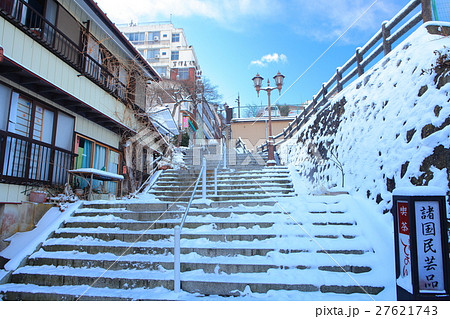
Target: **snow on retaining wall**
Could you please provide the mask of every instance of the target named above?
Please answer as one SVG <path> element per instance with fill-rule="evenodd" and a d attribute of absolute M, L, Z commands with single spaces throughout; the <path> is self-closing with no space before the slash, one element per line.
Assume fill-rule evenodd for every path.
<path fill-rule="evenodd" d="M 426 185 L 443 187 L 449 190 L 450 156 L 450 53 L 450 37 L 429 34 L 423 25 L 388 55 L 344 90 L 333 98 L 331 106 L 322 110 L 305 124 L 293 138 L 277 147 L 284 164 L 293 164 L 298 168 L 301 175 L 307 177 L 311 183 L 311 190 L 336 186 L 341 186 L 341 172 L 335 162 L 341 163 L 345 177 L 345 189 L 360 192 L 379 203 L 382 212 L 390 209 L 393 188 Z"/>

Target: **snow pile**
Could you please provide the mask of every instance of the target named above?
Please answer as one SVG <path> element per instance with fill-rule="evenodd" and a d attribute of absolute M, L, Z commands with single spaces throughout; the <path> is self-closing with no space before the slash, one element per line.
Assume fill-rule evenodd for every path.
<path fill-rule="evenodd" d="M 65 220 L 69 218 L 76 209 L 82 204 L 78 201 L 69 205 L 67 209 L 62 213 L 58 207 L 51 208 L 41 219 L 33 230 L 26 232 L 18 232 L 6 240 L 11 243 L 8 247 L 1 251 L 0 256 L 10 260 L 5 265 L 5 271 L 1 270 L 0 273 L 0 280 L 8 271 L 16 269 L 25 257 L 32 254 L 40 244 L 48 238 L 52 232 L 60 226 Z"/>
<path fill-rule="evenodd" d="M 342 173 L 345 178 L 345 188 L 351 192 L 358 192 L 379 203 L 379 211 L 387 211 L 391 206 L 392 191 L 396 188 L 424 185 L 442 187 L 448 190 L 448 161 L 450 142 L 450 111 L 449 103 L 448 63 L 450 59 L 450 41 L 448 37 L 429 34 L 425 24 L 361 77 L 338 94 L 331 101 L 332 107 L 322 110 L 310 119 L 297 133 L 294 137 L 278 147 L 278 151 L 283 162 L 294 165 L 301 175 L 312 183 L 309 192 L 341 185 Z M 341 163 L 343 172 L 338 168 Z"/>
<path fill-rule="evenodd" d="M 172 155 L 172 163 L 173 169 L 183 169 L 187 168 L 185 163 L 184 160 L 184 156 L 183 149 L 186 149 L 182 147 L 178 148 L 174 148 Z"/>

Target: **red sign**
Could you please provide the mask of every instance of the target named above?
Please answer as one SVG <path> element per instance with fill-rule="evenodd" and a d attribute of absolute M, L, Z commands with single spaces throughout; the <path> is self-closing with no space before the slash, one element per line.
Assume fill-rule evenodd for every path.
<path fill-rule="evenodd" d="M 410 235 L 409 222 L 409 210 L 408 203 L 406 202 L 399 202 L 401 201 L 397 202 L 397 208 L 399 225 L 399 231 L 401 234 Z"/>
<path fill-rule="evenodd" d="M 409 213 L 409 207 L 408 202 L 404 201 L 398 201 L 397 204 L 398 224 L 399 232 L 399 244 L 399 258 L 401 270 L 399 279 L 397 277 L 397 284 L 404 289 L 410 293 L 413 293 L 412 281 L 411 268 L 410 245 Z"/>

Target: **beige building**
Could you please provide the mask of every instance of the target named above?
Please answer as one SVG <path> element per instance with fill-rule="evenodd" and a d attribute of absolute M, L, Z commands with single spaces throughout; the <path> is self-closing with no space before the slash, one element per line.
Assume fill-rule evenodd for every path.
<path fill-rule="evenodd" d="M 232 140 L 242 139 L 246 146 L 250 151 L 256 151 L 258 146 L 265 143 L 268 138 L 268 117 L 260 117 L 258 118 L 248 118 L 232 119 L 230 124 L 231 126 L 231 136 Z M 272 131 L 274 136 L 275 136 L 282 132 L 284 128 L 286 128 L 296 117 L 273 117 L 271 123 L 272 121 Z"/>

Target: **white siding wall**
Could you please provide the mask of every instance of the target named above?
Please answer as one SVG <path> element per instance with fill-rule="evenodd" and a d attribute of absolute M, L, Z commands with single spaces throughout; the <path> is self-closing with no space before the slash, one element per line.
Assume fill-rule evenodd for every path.
<path fill-rule="evenodd" d="M 0 18 L 0 46 L 4 48 L 4 55 L 41 77 L 96 109 L 128 127 L 137 130 L 138 126 L 133 116 L 130 116 L 132 112 L 122 103 L 85 77 L 78 77 L 78 72 L 24 33 L 2 18 Z"/>

